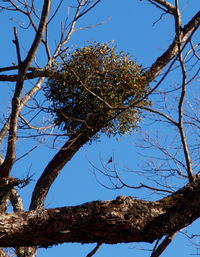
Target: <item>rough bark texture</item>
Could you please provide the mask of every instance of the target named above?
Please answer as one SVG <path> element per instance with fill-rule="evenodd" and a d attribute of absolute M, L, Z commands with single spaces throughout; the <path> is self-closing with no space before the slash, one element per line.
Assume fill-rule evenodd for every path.
<path fill-rule="evenodd" d="M 44 32 L 47 27 L 47 23 L 51 2 L 50 0 L 44 0 L 43 9 L 38 29 L 36 29 L 35 37 L 26 58 L 22 63 L 19 57 L 18 75 L 0 75 L 0 81 L 17 81 L 17 84 L 12 104 L 12 114 L 0 132 L 0 141 L 2 141 L 9 129 L 9 135 L 8 146 L 5 161 L 0 167 L 0 214 L 0 247 L 15 247 L 18 256 L 35 256 L 37 251 L 37 246 L 47 247 L 51 245 L 68 242 L 92 243 L 97 242 L 99 246 L 102 243 L 113 244 L 125 242 L 151 242 L 165 235 L 172 235 L 177 231 L 190 224 L 200 216 L 200 174 L 196 175 L 194 181 L 190 183 L 172 195 L 155 202 L 146 201 L 135 199 L 131 197 L 120 196 L 115 200 L 90 202 L 77 206 L 52 209 L 42 209 L 48 191 L 54 181 L 64 166 L 89 139 L 88 136 L 81 136 L 76 141 L 76 135 L 66 143 L 48 164 L 37 183 L 33 193 L 30 209 L 28 212 L 24 212 L 22 204 L 19 200 L 18 195 L 14 192 L 13 187 L 18 184 L 14 179 L 9 177 L 10 171 L 15 160 L 15 146 L 19 113 L 26 102 L 40 87 L 45 75 L 43 70 L 31 70 L 30 66 L 40 44 L 43 39 Z M 200 10 L 189 22 L 184 28 L 180 28 L 180 38 L 176 35 L 174 40 L 165 53 L 159 57 L 147 72 L 149 76 L 148 83 L 157 77 L 160 73 L 177 55 L 179 51 L 178 44 L 186 43 L 199 26 L 200 22 Z M 40 77 L 37 84 L 21 100 L 22 87 L 25 80 L 34 78 Z M 11 203 L 13 204 L 15 213 L 4 213 L 7 205 L 7 200 L 11 194 Z M 77 17 L 81 17 L 77 8 L 77 13 L 71 26 L 70 33 L 63 43 L 71 36 Z M 52 59 L 48 61 L 48 65 L 59 52 L 62 45 L 61 43 L 55 52 Z M 15 70 L 17 66 L 1 68 L 1 71 Z M 167 8 L 169 12 L 173 9 L 173 16 L 175 8 L 170 4 Z M 90 136 L 93 137 L 100 128 L 97 125 L 97 130 L 91 132 Z M 154 1 L 156 2 L 166 5 L 166 1 Z M 79 8 L 86 1 L 79 1 Z"/>
<path fill-rule="evenodd" d="M 156 202 L 137 200 L 131 197 L 119 196 L 115 200 L 103 201 L 96 201 L 73 207 L 68 207 L 52 209 L 43 209 L 35 211 L 21 212 L 1 214 L 0 223 L 0 246 L 8 247 L 25 246 L 39 246 L 46 247 L 50 245 L 68 242 L 93 243 L 93 242 L 113 244 L 125 242 L 139 242 L 143 241 L 152 243 L 155 240 L 165 235 L 170 234 L 190 224 L 200 216 L 200 174 L 196 174 L 195 180 L 173 194 Z"/>

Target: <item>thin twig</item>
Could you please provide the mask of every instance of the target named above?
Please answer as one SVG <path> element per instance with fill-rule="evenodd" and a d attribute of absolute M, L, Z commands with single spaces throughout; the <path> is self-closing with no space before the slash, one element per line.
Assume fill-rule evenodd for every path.
<path fill-rule="evenodd" d="M 176 25 L 176 36 L 178 40 L 178 51 L 179 61 L 181 66 L 182 74 L 182 89 L 181 96 L 179 102 L 179 119 L 178 126 L 180 133 L 182 143 L 187 166 L 187 171 L 190 183 L 191 182 L 194 180 L 194 179 L 189 151 L 187 143 L 183 125 L 183 105 L 186 92 L 186 83 L 187 85 L 186 76 L 187 76 L 183 58 L 182 55 L 182 51 L 181 32 L 180 30 L 181 26 L 181 18 L 180 13 L 178 7 L 178 0 L 175 0 L 176 6 L 175 27 Z"/>
<path fill-rule="evenodd" d="M 18 65 L 22 64 L 21 63 L 21 58 L 20 54 L 19 43 L 17 35 L 17 30 L 15 26 L 14 29 L 14 34 L 15 40 L 13 40 L 14 44 L 16 45 L 17 57 L 18 61 Z"/>

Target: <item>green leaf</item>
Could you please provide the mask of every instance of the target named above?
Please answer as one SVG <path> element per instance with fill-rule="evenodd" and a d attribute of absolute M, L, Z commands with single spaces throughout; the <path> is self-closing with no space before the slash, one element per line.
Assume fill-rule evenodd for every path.
<path fill-rule="evenodd" d="M 46 72 L 48 78 L 46 84 L 43 89 L 47 98 L 52 101 L 51 109 L 55 116 L 55 121 L 58 126 L 68 134 L 73 134 L 79 131 L 85 131 L 95 129 L 110 136 L 118 134 L 121 135 L 128 133 L 137 128 L 141 113 L 139 109 L 134 104 L 139 101 L 139 105 L 148 105 L 148 101 L 144 98 L 148 91 L 149 87 L 146 81 L 146 75 L 142 67 L 132 60 L 130 56 L 124 52 L 117 52 L 113 42 L 109 42 L 101 44 L 97 42 L 90 42 L 90 44 L 82 48 L 78 48 L 73 51 L 66 51 L 62 53 L 60 62 L 55 61 Z"/>

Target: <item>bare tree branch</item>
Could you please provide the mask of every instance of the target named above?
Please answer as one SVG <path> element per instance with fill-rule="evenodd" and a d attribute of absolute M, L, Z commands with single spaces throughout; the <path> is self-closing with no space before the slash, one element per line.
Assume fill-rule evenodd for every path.
<path fill-rule="evenodd" d="M 122 113 L 133 107 L 150 112 L 150 119 L 172 125 L 178 135 L 178 142 L 172 151 L 161 143 L 156 135 L 154 141 L 144 136 L 144 143 L 149 143 L 151 149 L 155 148 L 165 154 L 165 159 L 169 160 L 174 165 L 172 169 L 161 164 L 160 171 L 152 162 L 159 159 L 156 155 L 154 161 L 150 160 L 146 167 L 142 167 L 140 175 L 151 179 L 150 186 L 142 182 L 135 186 L 128 185 L 119 176 L 114 162 L 114 170 L 110 172 L 106 170 L 102 172 L 116 188 L 128 187 L 134 189 L 145 188 L 157 193 L 172 194 L 156 202 L 134 200 L 130 197 L 119 196 L 116 200 L 91 202 L 78 206 L 53 209 L 43 209 L 46 196 L 52 184 L 64 166 L 84 144 L 97 134 L 108 120 L 104 120 L 101 124 L 95 124 L 93 128 L 88 125 L 86 129 L 73 134 L 66 134 L 61 138 L 65 142 L 63 146 L 47 165 L 36 185 L 33 193 L 29 212 L 25 212 L 20 198 L 16 190 L 11 187 L 11 192 L 5 196 L 7 201 L 9 195 L 15 213 L 0 213 L 0 246 L 10 246 L 15 247 L 18 257 L 26 256 L 30 253 L 35 257 L 38 246 L 48 247 L 50 245 L 66 242 L 98 243 L 94 249 L 88 256 L 92 256 L 103 243 L 140 242 L 152 242 L 165 236 L 166 237 L 158 247 L 156 246 L 152 256 L 159 256 L 170 243 L 178 230 L 192 223 L 200 214 L 200 175 L 193 176 L 194 158 L 198 159 L 200 151 L 193 148 L 199 148 L 199 143 L 195 142 L 193 147 L 186 139 L 189 125 L 193 127 L 193 131 L 199 136 L 199 115 L 194 115 L 193 119 L 188 120 L 196 110 L 188 110 L 184 113 L 185 104 L 190 105 L 186 98 L 186 88 L 190 82 L 186 80 L 187 57 L 193 50 L 193 57 L 199 59 L 191 40 L 193 34 L 200 26 L 200 12 L 198 12 L 182 30 L 181 25 L 181 16 L 178 7 L 178 0 L 175 1 L 175 5 L 163 0 L 148 0 L 166 13 L 172 14 L 175 19 L 175 37 L 173 42 L 165 52 L 155 62 L 147 72 L 146 84 L 152 82 L 168 64 L 170 64 L 160 82 L 145 95 L 143 99 L 147 98 L 157 88 L 167 75 L 176 61 L 179 60 L 178 67 L 181 66 L 182 84 L 176 93 L 180 96 L 179 105 L 175 103 L 177 109 L 172 107 L 173 111 L 157 108 L 140 106 L 141 99 L 132 105 L 119 109 Z M 51 2 L 47 0 L 43 1 L 42 15 L 39 17 L 40 10 L 36 10 L 33 0 L 16 1 L 10 0 L 3 3 L 10 6 L 1 9 L 20 12 L 28 18 L 28 28 L 32 26 L 35 32 L 35 37 L 25 60 L 21 62 L 18 40 L 16 30 L 14 35 L 17 55 L 18 65 L 0 68 L 0 72 L 18 70 L 18 74 L 7 75 L 7 74 L 0 75 L 0 81 L 17 81 L 12 104 L 11 115 L 3 116 L 2 124 L 9 117 L 0 132 L 0 143 L 8 138 L 8 143 L 5 161 L 1 161 L 0 170 L 0 175 L 6 181 L 13 178 L 8 178 L 13 164 L 16 160 L 15 151 L 15 146 L 17 138 L 17 128 L 24 129 L 18 125 L 22 124 L 27 128 L 39 131 L 39 127 L 32 125 L 33 119 L 26 119 L 20 113 L 26 102 L 32 98 L 34 102 L 34 107 L 27 106 L 27 114 L 33 116 L 33 111 L 41 106 L 33 96 L 40 88 L 45 76 L 45 70 L 30 67 L 35 58 L 36 66 L 40 67 L 36 62 L 36 53 L 40 43 L 44 44 L 47 56 L 47 68 L 51 65 L 60 54 L 63 46 L 67 43 L 73 32 L 98 25 L 102 23 L 85 27 L 75 28 L 76 21 L 93 8 L 100 0 L 90 1 L 78 0 L 73 19 L 68 25 L 62 25 L 60 41 L 52 56 L 48 43 L 48 25 L 58 12 L 63 0 L 60 0 L 50 19 L 48 20 Z M 175 193 L 172 193 L 178 189 L 168 184 L 166 172 L 170 178 L 180 179 L 189 177 L 189 184 Z M 22 98 L 22 89 L 25 79 L 31 79 L 39 77 L 38 81 L 28 93 Z M 82 83 L 83 87 L 95 97 L 104 102 L 108 108 L 113 109 L 109 104 Z M 189 41 L 192 47 L 183 60 L 182 53 Z M 156 180 L 162 171 L 163 173 L 160 177 L 167 180 L 166 184 Z M 147 174 L 143 171 L 150 169 L 152 166 L 156 167 Z M 182 169 L 186 170 L 188 176 L 182 175 Z M 6 204 L 2 205 L 1 210 L 5 211 Z M 156 179 L 150 178 L 151 174 L 156 175 Z M 178 116 L 178 123 L 176 119 L 174 113 Z M 49 124 L 53 124 L 52 120 L 48 120 Z M 198 70 L 192 79 L 198 75 Z M 44 113 L 49 108 L 43 108 Z M 34 130 L 31 135 L 36 136 Z M 29 247 L 31 242 L 34 247 Z M 116 119 L 117 115 L 110 119 Z M 118 184 L 114 184 L 115 178 Z M 21 27 L 24 25 L 18 22 Z M 39 23 L 39 28 L 35 25 Z M 67 119 L 67 115 L 62 115 Z M 194 151 L 196 155 L 193 159 Z M 83 122 L 87 121 L 79 119 Z"/>
<path fill-rule="evenodd" d="M 23 204 L 22 200 L 17 192 L 17 191 L 14 187 L 11 192 L 10 199 L 11 203 L 13 207 L 14 212 L 23 212 L 24 210 Z"/>
<path fill-rule="evenodd" d="M 166 8 L 166 11 L 169 12 L 169 13 L 174 15 L 175 17 L 176 10 L 175 6 L 168 2 L 164 0 L 153 0 L 151 1 L 147 0 L 150 2 L 155 2 L 161 5 Z"/>
<path fill-rule="evenodd" d="M 86 257 L 90 257 L 94 255 L 100 247 L 101 245 L 99 242 L 94 249 L 88 254 L 87 255 Z"/>
<path fill-rule="evenodd" d="M 45 77 L 45 70 L 41 69 L 37 69 L 35 68 L 32 72 L 26 73 L 25 78 L 24 76 L 24 80 L 27 80 L 36 78 L 41 77 Z M 9 81 L 14 82 L 18 80 L 18 75 L 7 75 L 3 74 L 5 75 L 0 75 L 0 81 Z"/>
<path fill-rule="evenodd" d="M 81 8 L 85 2 L 85 0 L 81 0 L 81 2 L 79 2 L 79 6 L 77 8 L 74 18 L 72 22 L 68 33 L 64 40 L 63 41 L 64 34 L 64 30 L 62 33 L 60 42 L 58 46 L 53 55 L 53 60 L 57 57 L 60 51 L 62 46 L 66 44 L 74 31 L 74 29 L 77 19 L 78 21 L 79 15 Z"/>
<path fill-rule="evenodd" d="M 154 78 L 158 76 L 162 69 L 176 56 L 178 52 L 178 39 L 176 36 L 173 42 L 169 47 L 167 51 L 164 52 L 162 56 L 159 57 L 147 72 L 149 74 L 150 78 Z M 192 33 L 198 29 L 200 24 L 200 10 L 184 27 L 181 31 L 180 34 L 180 42 L 185 42 L 191 33 Z"/>
<path fill-rule="evenodd" d="M 35 211 L 2 214 L 0 218 L 0 227 L 1 235 L 0 246 L 14 246 L 29 245 L 31 241 L 33 246 L 39 245 L 43 247 L 59 243 L 66 242 L 103 243 L 114 244 L 124 242 L 152 242 L 157 239 L 167 235 L 173 236 L 180 229 L 190 224 L 200 216 L 200 198 L 196 196 L 200 195 L 200 176 L 198 173 L 194 182 L 190 183 L 175 193 L 158 201 L 154 202 L 135 199 L 131 197 L 119 196 L 115 200 L 105 201 L 96 201 L 72 207 L 68 207 L 52 209 L 42 209 Z M 190 206 L 192 201 L 193 207 Z"/>
<path fill-rule="evenodd" d="M 159 257 L 167 247 L 172 241 L 175 236 L 177 233 L 177 232 L 174 233 L 166 236 L 166 237 L 162 242 L 155 250 L 151 255 L 151 257 Z"/>
<path fill-rule="evenodd" d="M 181 66 L 183 78 L 182 79 L 182 90 L 180 99 L 179 104 L 179 121 L 178 126 L 180 133 L 184 151 L 185 156 L 187 165 L 187 171 L 190 183 L 194 179 L 192 169 L 191 163 L 190 156 L 187 143 L 186 138 L 184 131 L 183 124 L 183 105 L 184 99 L 186 92 L 186 71 L 184 63 L 182 56 L 182 46 L 183 42 L 181 40 L 181 32 L 180 30 L 181 26 L 181 22 L 180 13 L 178 7 L 178 0 L 175 0 L 176 6 L 176 14 L 175 18 L 176 24 L 176 34 L 178 38 L 178 51 L 179 59 Z"/>
<path fill-rule="evenodd" d="M 42 38 L 45 29 L 49 11 L 50 9 L 51 1 L 49 0 L 45 0 L 44 2 L 41 20 L 40 21 L 39 27 L 34 40 L 26 58 L 20 65 L 18 75 L 18 79 L 16 85 L 15 92 L 12 101 L 12 108 L 10 125 L 9 132 L 8 145 L 5 160 L 3 164 L 0 168 L 0 177 L 8 177 L 15 159 L 15 148 L 17 131 L 17 127 L 20 105 L 23 84 L 24 82 L 25 74 L 31 63 L 36 53 Z"/>
<path fill-rule="evenodd" d="M 46 167 L 44 171 L 38 181 L 33 192 L 32 198 L 30 206 L 30 210 L 40 209 L 43 208 L 44 202 L 49 189 L 52 184 L 60 172 L 61 170 L 65 165 L 74 155 L 80 148 L 82 146 L 87 142 L 88 142 L 93 135 L 96 134 L 96 130 L 94 130 L 89 133 L 91 133 L 89 137 L 84 135 L 84 134 L 79 133 L 70 138 L 59 151 L 52 159 Z"/>
<path fill-rule="evenodd" d="M 19 109 L 19 113 L 20 113 L 22 109 L 28 100 L 39 90 L 40 90 L 42 82 L 43 82 L 44 78 L 45 77 L 40 77 L 42 78 L 39 78 L 37 82 L 33 88 L 22 98 Z M 10 127 L 11 115 L 7 120 L 5 124 L 1 130 L 0 133 L 0 143 L 1 143 Z"/>
<path fill-rule="evenodd" d="M 15 40 L 13 42 L 15 43 L 17 52 L 18 64 L 19 66 L 21 64 L 21 60 L 20 51 L 18 39 L 17 34 L 17 30 L 15 26 L 14 28 L 14 32 Z"/>
<path fill-rule="evenodd" d="M 46 25 L 48 18 L 49 13 L 51 4 L 51 0 L 44 0 L 44 4 L 43 6 L 42 13 L 38 29 L 34 39 L 31 47 L 26 58 L 22 64 L 22 70 L 25 71 L 28 69 L 31 64 L 34 57 L 36 53 L 43 36 L 46 26 Z"/>
<path fill-rule="evenodd" d="M 47 193 L 51 185 L 61 170 L 64 166 L 72 157 L 78 150 L 82 145 L 89 140 L 81 134 L 81 139 L 76 140 L 76 134 L 75 138 L 71 138 L 61 149 L 54 157 L 46 168 L 35 187 L 31 204 L 29 209 L 31 210 L 43 207 L 44 201 Z M 148 71 L 148 72 L 152 81 L 165 66 L 178 52 L 178 42 L 176 38 L 174 43 L 170 46 L 168 50 L 159 58 L 157 60 Z M 199 26 L 200 22 L 200 11 L 193 19 L 193 26 L 189 29 L 186 28 L 191 26 L 190 21 L 185 27 L 184 31 L 181 35 L 183 41 L 187 39 L 191 32 Z M 56 51 L 54 57 L 58 54 L 62 45 L 68 40 L 68 36 L 73 32 L 75 21 L 77 18 L 80 11 L 81 6 L 85 1 L 81 1 L 76 13 L 74 20 L 74 22 L 71 26 L 70 31 L 68 35 L 64 41 L 58 46 Z M 93 135 L 98 131 L 97 130 Z"/>

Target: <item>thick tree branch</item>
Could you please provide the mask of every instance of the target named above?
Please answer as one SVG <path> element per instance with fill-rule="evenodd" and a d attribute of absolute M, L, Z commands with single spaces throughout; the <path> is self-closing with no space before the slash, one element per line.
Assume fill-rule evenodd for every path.
<path fill-rule="evenodd" d="M 93 131 L 89 131 L 87 132 L 91 134 L 84 135 L 86 134 L 79 134 L 75 135 L 69 139 L 59 151 L 53 158 L 46 167 L 44 171 L 38 181 L 33 192 L 32 199 L 30 207 L 30 210 L 33 210 L 43 208 L 44 202 L 49 189 L 52 184 L 59 174 L 62 169 L 65 165 L 83 145 L 89 141 L 91 137 L 97 133 L 98 132 L 94 129 Z"/>
<path fill-rule="evenodd" d="M 31 72 L 27 73 L 26 74 L 24 78 L 24 80 L 27 80 L 36 78 L 41 77 L 45 77 L 45 70 L 41 69 L 36 69 Z M 18 75 L 8 75 L 2 74 L 4 75 L 0 75 L 0 81 L 10 81 L 12 82 L 17 81 L 18 77 Z"/>
<path fill-rule="evenodd" d="M 116 200 L 104 201 L 98 201 L 86 203 L 78 206 L 53 209 L 43 209 L 35 211 L 2 214 L 0 218 L 0 246 L 4 247 L 29 246 L 37 246 L 37 245 L 45 247 L 51 245 L 66 242 L 95 243 L 93 242 L 102 243 L 113 244 L 125 242 L 152 242 L 157 239 L 167 235 L 171 235 L 182 228 L 190 224 L 200 216 L 200 186 L 200 174 L 197 174 L 195 180 L 173 194 L 158 201 L 154 202 L 139 200 L 135 200 L 131 197 L 119 196 Z"/>
<path fill-rule="evenodd" d="M 14 70 L 18 70 L 19 69 L 19 65 L 12 64 L 14 65 L 12 66 L 4 67 L 0 68 L 0 72 Z M 30 71 L 32 71 L 39 70 L 35 67 L 29 67 L 28 70 Z"/>
<path fill-rule="evenodd" d="M 13 207 L 14 212 L 24 212 L 24 208 L 23 205 L 22 200 L 17 192 L 17 191 L 14 187 L 11 192 L 10 199 L 11 203 Z M 37 251 L 37 247 L 16 247 L 15 250 L 18 257 L 30 256 L 32 257 L 36 256 Z"/>
<path fill-rule="evenodd" d="M 38 208 L 43 208 L 44 201 L 47 193 L 51 185 L 60 172 L 64 166 L 72 157 L 79 149 L 80 147 L 88 141 L 88 137 L 83 135 L 82 135 L 80 140 L 79 140 L 72 144 L 73 140 L 72 141 L 68 141 L 54 157 L 50 163 L 47 166 L 45 170 L 39 180 L 34 191 L 32 201 L 30 207 L 31 210 Z M 178 42 L 176 38 L 174 43 L 170 46 L 168 50 L 156 61 L 148 71 L 151 77 L 151 80 L 155 78 L 165 66 L 178 52 Z M 190 33 L 199 26 L 200 22 L 200 11 L 193 19 L 193 25 L 191 29 L 190 26 L 191 26 L 190 21 L 188 24 L 189 28 L 186 27 L 184 31 L 181 35 L 182 35 L 182 40 L 186 40 Z M 77 12 L 78 14 L 78 9 Z"/>
<path fill-rule="evenodd" d="M 25 77 L 25 74 L 27 70 L 30 66 L 33 59 L 36 53 L 42 38 L 46 25 L 50 8 L 51 2 L 50 0 L 45 0 L 44 3 L 43 7 L 42 16 L 40 20 L 39 27 L 32 45 L 24 62 L 23 62 L 19 65 L 19 69 L 17 81 L 14 95 L 12 101 L 12 108 L 10 124 L 9 131 L 8 145 L 6 153 L 5 161 L 4 162 L 0 167 L 0 177 L 8 177 L 10 173 L 13 164 L 15 160 L 15 148 L 17 132 L 18 116 L 19 118 L 22 90 L 22 89 Z"/>
<path fill-rule="evenodd" d="M 88 137 L 80 139 L 82 141 L 77 141 L 71 150 L 71 143 L 67 142 L 59 152 L 55 156 L 52 160 L 47 166 L 37 184 L 33 194 L 33 198 L 30 207 L 30 209 L 42 208 L 43 206 L 46 195 L 51 185 L 64 166 L 72 157 L 79 149 L 80 147 L 88 141 Z M 165 66 L 178 52 L 178 42 L 176 38 L 167 51 L 159 58 L 157 60 L 147 72 L 150 76 L 150 79 L 153 80 L 160 72 Z M 187 39 L 187 38 L 193 30 L 197 29 L 200 23 L 200 12 L 198 12 L 188 24 L 185 28 L 181 35 L 182 42 Z M 70 31 L 73 31 L 73 26 L 72 26 Z M 60 48 L 58 47 L 57 51 Z M 77 12 L 78 14 L 78 9 Z"/>
<path fill-rule="evenodd" d="M 167 51 L 156 60 L 155 62 L 147 72 L 149 75 L 151 79 L 151 81 L 159 75 L 159 74 L 168 63 L 177 55 L 178 51 L 178 38 L 176 37 L 173 42 L 169 47 Z M 190 34 L 197 30 L 200 24 L 200 10 L 189 22 L 189 23 L 185 25 L 184 29 L 181 30 L 180 35 L 180 39 L 182 43 L 186 42 L 186 41 Z"/>

